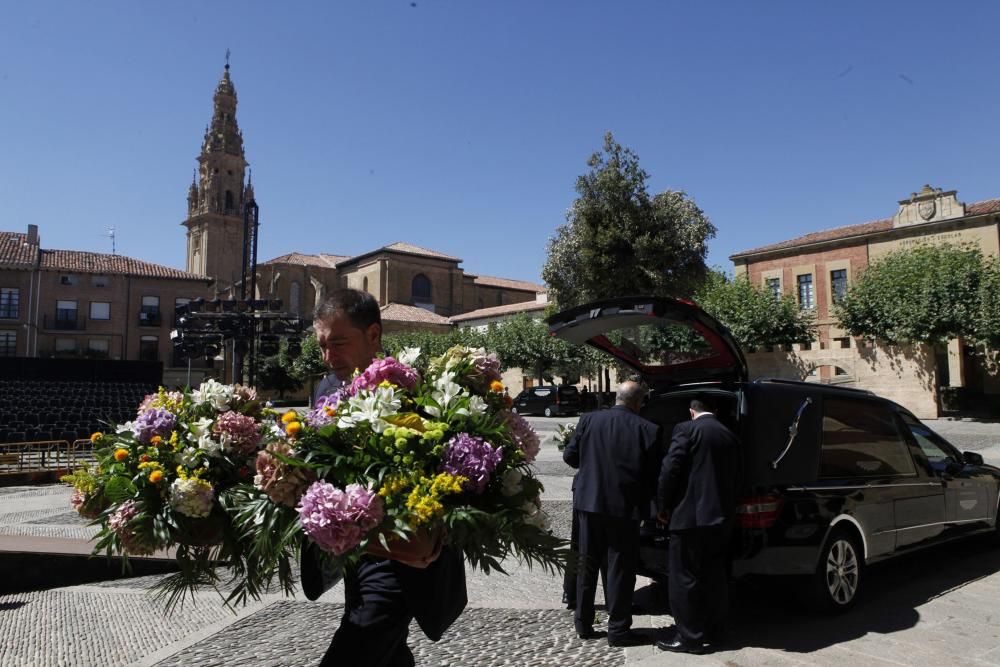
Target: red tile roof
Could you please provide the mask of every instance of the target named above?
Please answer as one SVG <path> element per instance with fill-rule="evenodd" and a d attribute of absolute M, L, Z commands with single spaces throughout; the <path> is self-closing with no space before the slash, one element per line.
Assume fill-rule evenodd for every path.
<path fill-rule="evenodd" d="M 124 275 L 149 278 L 162 278 L 209 282 L 213 280 L 207 276 L 190 273 L 173 268 L 148 262 L 125 256 L 90 252 L 66 250 L 41 250 L 41 269 L 46 270 L 72 271 L 87 273 Z"/>
<path fill-rule="evenodd" d="M 307 254 L 296 252 L 292 252 L 263 262 L 262 264 L 277 264 L 281 263 L 305 266 L 316 266 L 326 268 L 335 268 L 337 263 L 347 260 L 350 257 L 322 253 L 316 254 Z"/>
<path fill-rule="evenodd" d="M 0 266 L 15 267 L 21 268 L 34 266 L 37 255 L 39 249 L 37 245 L 29 245 L 27 241 L 27 234 L 14 232 L 0 232 Z"/>
<path fill-rule="evenodd" d="M 750 255 L 791 248 L 818 243 L 845 239 L 885 231 L 892 229 L 893 221 L 892 217 L 878 220 L 811 233 L 788 240 L 739 252 L 730 256 L 730 260 Z M 1000 212 L 1000 198 L 987 200 L 966 205 L 966 213 L 964 217 L 970 217 L 992 213 Z"/>
<path fill-rule="evenodd" d="M 453 316 L 449 319 L 453 323 L 463 322 L 477 319 L 517 314 L 523 312 L 542 311 L 546 309 L 550 304 L 546 302 L 526 301 L 512 304 L 483 308 Z"/>
<path fill-rule="evenodd" d="M 488 276 L 479 275 L 474 277 L 474 283 L 478 285 L 528 291 L 535 293 L 542 293 L 547 291 L 544 286 L 531 282 Z"/>
<path fill-rule="evenodd" d="M 381 308 L 381 317 L 383 321 L 407 322 L 415 322 L 431 324 L 450 325 L 449 319 L 425 309 L 413 306 L 390 302 Z"/>
<path fill-rule="evenodd" d="M 354 263 L 364 258 L 383 252 L 394 252 L 398 253 L 444 260 L 457 263 L 463 261 L 459 258 L 411 244 L 401 242 L 397 242 L 346 259 L 338 264 L 347 264 Z"/>

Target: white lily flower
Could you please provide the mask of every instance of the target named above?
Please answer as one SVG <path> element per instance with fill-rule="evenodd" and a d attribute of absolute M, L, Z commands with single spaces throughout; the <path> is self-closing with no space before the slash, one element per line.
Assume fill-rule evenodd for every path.
<path fill-rule="evenodd" d="M 482 397 L 475 395 L 469 399 L 469 411 L 473 414 L 480 415 L 485 414 L 488 408 L 487 404 Z"/>
<path fill-rule="evenodd" d="M 205 435 L 210 433 L 213 422 L 213 420 L 209 418 L 201 418 L 192 422 L 188 425 L 188 429 L 195 439 L 200 439 Z"/>
<path fill-rule="evenodd" d="M 397 359 L 400 363 L 413 366 L 420 356 L 421 351 L 421 347 L 407 347 L 402 349 Z"/>
<path fill-rule="evenodd" d="M 348 400 L 348 412 L 340 416 L 338 423 L 339 428 L 352 428 L 361 423 L 369 423 L 376 433 L 382 433 L 388 425 L 384 418 L 398 413 L 401 406 L 401 401 L 392 387 L 379 387 L 372 391 L 362 391 Z"/>

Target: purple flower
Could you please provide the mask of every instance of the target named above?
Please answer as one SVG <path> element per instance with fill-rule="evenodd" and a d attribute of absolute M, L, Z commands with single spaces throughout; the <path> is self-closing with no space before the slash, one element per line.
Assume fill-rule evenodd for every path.
<path fill-rule="evenodd" d="M 383 500 L 373 491 L 359 484 L 349 484 L 345 490 L 341 490 L 326 482 L 319 481 L 312 484 L 301 498 L 297 508 L 304 531 L 319 547 L 336 555 L 340 555 L 356 547 L 370 531 L 380 524 L 384 516 Z"/>
<path fill-rule="evenodd" d="M 464 477 L 468 480 L 464 485 L 466 489 L 481 494 L 490 480 L 492 473 L 503 458 L 502 450 L 498 447 L 494 447 L 481 438 L 461 433 L 454 437 L 447 443 L 442 457 L 441 470 L 450 474 Z"/>
<path fill-rule="evenodd" d="M 350 385 L 349 395 L 356 395 L 359 390 L 373 390 L 385 381 L 406 389 L 410 389 L 415 385 L 419 378 L 415 369 L 399 362 L 391 356 L 386 358 L 374 360 L 365 371 L 355 378 Z"/>
<path fill-rule="evenodd" d="M 515 445 L 522 451 L 527 462 L 531 462 L 535 460 L 540 448 L 539 438 L 532 427 L 524 418 L 517 414 L 508 411 L 504 411 L 499 414 L 507 425 L 512 439 Z"/>
<path fill-rule="evenodd" d="M 243 455 L 249 455 L 255 451 L 260 440 L 259 426 L 253 417 L 241 414 L 233 411 L 229 411 L 222 414 L 217 420 L 213 428 L 215 434 L 225 434 L 230 437 L 229 448 Z"/>
<path fill-rule="evenodd" d="M 335 421 L 335 412 L 340 400 L 346 395 L 346 388 L 342 387 L 331 394 L 318 398 L 312 409 L 307 414 L 304 421 L 309 426 L 315 428 L 319 428 Z"/>
<path fill-rule="evenodd" d="M 144 443 L 148 444 L 154 435 L 158 435 L 165 438 L 169 436 L 176 423 L 176 416 L 167 410 L 160 408 L 152 408 L 140 414 L 133 424 L 133 430 L 137 439 Z"/>

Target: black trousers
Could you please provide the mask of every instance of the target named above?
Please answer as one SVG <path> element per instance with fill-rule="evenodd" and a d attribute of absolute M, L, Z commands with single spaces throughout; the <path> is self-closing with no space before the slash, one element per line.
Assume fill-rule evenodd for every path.
<path fill-rule="evenodd" d="M 581 555 L 585 560 L 585 565 L 578 574 L 575 624 L 578 631 L 591 628 L 593 621 L 597 577 L 602 561 L 606 560 L 605 591 L 608 614 L 608 638 L 625 634 L 630 630 L 632 622 L 631 608 L 639 556 L 639 521 L 588 512 L 579 512 L 579 546 Z"/>
<path fill-rule="evenodd" d="M 564 575 L 563 590 L 565 601 L 575 607 L 577 598 L 577 582 L 578 574 L 585 566 L 585 562 L 576 561 L 566 568 Z M 579 542 L 579 514 L 575 509 L 572 513 L 571 525 L 570 548 L 575 552 L 580 553 Z M 602 585 L 606 588 L 607 582 L 607 559 L 605 555 L 600 564 L 600 569 Z M 608 595 L 605 589 L 605 597 Z"/>
<path fill-rule="evenodd" d="M 728 583 L 727 560 L 728 530 L 722 525 L 670 532 L 668 552 L 669 570 L 669 599 L 671 611 L 678 633 L 683 640 L 692 643 L 710 642 L 722 629 L 728 609 Z"/>
<path fill-rule="evenodd" d="M 345 612 L 341 623 L 320 663 L 321 667 L 349 666 L 354 667 L 411 667 L 415 664 L 413 655 L 407 644 L 408 631 L 413 614 L 404 597 L 399 579 L 388 560 L 363 559 L 356 570 L 345 574 Z"/>

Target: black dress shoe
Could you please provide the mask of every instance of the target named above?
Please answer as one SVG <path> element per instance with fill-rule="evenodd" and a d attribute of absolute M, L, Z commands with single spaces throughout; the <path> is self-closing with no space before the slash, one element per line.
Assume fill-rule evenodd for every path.
<path fill-rule="evenodd" d="M 651 642 L 649 638 L 641 634 L 630 631 L 620 635 L 609 635 L 608 640 L 609 647 L 628 647 L 632 646 L 645 645 Z"/>
<path fill-rule="evenodd" d="M 599 638 L 602 635 L 596 631 L 591 627 L 587 628 L 577 628 L 576 632 L 578 637 L 583 640 L 587 640 Z"/>
<path fill-rule="evenodd" d="M 576 609 L 576 602 L 575 598 L 571 598 L 568 594 L 564 592 L 562 596 L 562 603 L 565 605 L 566 609 Z"/>
<path fill-rule="evenodd" d="M 705 646 L 701 644 L 693 644 L 683 640 L 679 636 L 671 640 L 660 640 L 656 642 L 656 647 L 661 650 L 670 652 L 694 654 L 700 655 L 706 652 Z"/>

